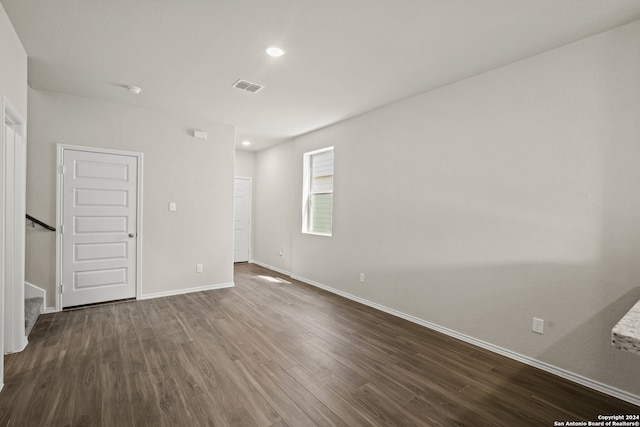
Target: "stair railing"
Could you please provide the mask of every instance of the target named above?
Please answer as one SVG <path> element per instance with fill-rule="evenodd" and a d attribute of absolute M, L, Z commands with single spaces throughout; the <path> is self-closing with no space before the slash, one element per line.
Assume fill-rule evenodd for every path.
<path fill-rule="evenodd" d="M 26 214 L 26 219 L 30 221 L 31 221 L 33 227 L 35 227 L 35 223 L 46 229 L 52 231 L 56 231 L 56 228 L 52 227 L 41 221 L 33 217 L 28 214 Z"/>

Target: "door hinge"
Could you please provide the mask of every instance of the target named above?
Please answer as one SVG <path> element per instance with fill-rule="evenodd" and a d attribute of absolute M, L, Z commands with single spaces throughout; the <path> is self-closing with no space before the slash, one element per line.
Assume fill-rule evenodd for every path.
<path fill-rule="evenodd" d="M 59 173 L 64 175 L 66 170 L 64 165 L 60 165 L 59 168 Z"/>
<path fill-rule="evenodd" d="M 64 292 L 64 287 L 63 289 L 64 284 L 63 286 L 61 283 L 59 292 L 62 293 Z"/>
<path fill-rule="evenodd" d="M 60 233 L 63 234 L 64 234 L 64 225 L 60 225 Z"/>

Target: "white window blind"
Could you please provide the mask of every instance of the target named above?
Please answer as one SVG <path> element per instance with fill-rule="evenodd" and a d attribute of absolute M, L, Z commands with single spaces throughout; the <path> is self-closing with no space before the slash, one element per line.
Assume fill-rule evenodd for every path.
<path fill-rule="evenodd" d="M 305 168 L 305 179 L 304 188 L 305 188 L 303 212 L 303 232 L 326 235 L 331 235 L 332 231 L 333 197 L 333 172 L 334 154 L 333 147 L 304 154 Z"/>

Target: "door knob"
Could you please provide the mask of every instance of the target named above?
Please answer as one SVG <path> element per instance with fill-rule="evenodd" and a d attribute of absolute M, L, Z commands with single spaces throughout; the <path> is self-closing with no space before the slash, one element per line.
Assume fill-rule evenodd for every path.
<path fill-rule="evenodd" d="M 134 237 L 134 233 L 130 233 L 129 232 L 128 237 L 133 238 Z"/>

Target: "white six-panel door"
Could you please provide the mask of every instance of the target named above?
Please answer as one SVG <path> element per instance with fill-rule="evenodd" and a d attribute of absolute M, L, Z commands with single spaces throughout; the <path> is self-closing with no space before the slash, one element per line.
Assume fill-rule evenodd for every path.
<path fill-rule="evenodd" d="M 62 223 L 61 238 L 61 264 L 62 306 L 67 307 L 136 297 L 137 244 L 138 158 L 134 155 L 125 155 L 68 149 L 64 149 L 62 155 L 63 164 L 62 179 L 62 198 L 60 202 Z"/>
<path fill-rule="evenodd" d="M 251 218 L 251 178 L 235 177 L 235 183 L 234 194 L 235 198 L 234 207 L 234 262 L 244 262 L 249 261 L 250 255 L 250 240 Z"/>

